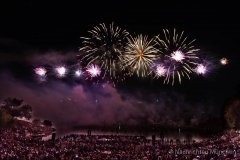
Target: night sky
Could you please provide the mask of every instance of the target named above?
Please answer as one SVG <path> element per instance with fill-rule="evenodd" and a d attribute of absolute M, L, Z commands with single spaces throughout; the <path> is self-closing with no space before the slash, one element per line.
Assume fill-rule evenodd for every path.
<path fill-rule="evenodd" d="M 16 98 L 23 99 L 36 107 L 34 115 L 35 116 L 51 119 L 57 124 L 57 119 L 62 118 L 61 123 L 66 122 L 78 124 L 79 116 L 83 117 L 80 121 L 95 123 L 100 119 L 101 123 L 104 119 L 112 119 L 108 123 L 146 117 L 143 113 L 154 115 L 156 110 L 162 106 L 166 107 L 162 117 L 167 115 L 175 121 L 181 121 L 176 117 L 180 112 L 184 116 L 188 116 L 193 112 L 200 112 L 196 116 L 205 112 L 215 116 L 219 116 L 220 110 L 225 100 L 235 93 L 235 88 L 240 79 L 239 42 L 240 30 L 239 32 L 240 23 L 237 3 L 228 4 L 204 3 L 176 3 L 139 1 L 128 3 L 120 1 L 105 2 L 101 1 L 97 2 L 93 1 L 57 2 L 57 3 L 46 1 L 20 1 L 13 4 L 1 4 L 2 8 L 0 12 L 0 47 L 1 91 L 0 96 L 1 100 L 7 97 L 11 97 L 16 96 Z M 212 58 L 216 63 L 215 67 L 207 76 L 192 76 L 190 81 L 184 77 L 183 84 L 169 85 L 163 85 L 162 81 L 138 80 L 129 80 L 123 83 L 119 84 L 116 88 L 100 89 L 89 88 L 81 84 L 75 84 L 59 80 L 49 80 L 49 83 L 39 84 L 33 81 L 32 68 L 36 65 L 43 61 L 54 63 L 55 60 L 62 61 L 77 54 L 81 43 L 80 37 L 89 35 L 87 31 L 91 30 L 95 26 L 101 23 L 110 24 L 111 22 L 123 29 L 132 33 L 148 35 L 151 37 L 161 34 L 163 29 L 168 29 L 172 32 L 175 27 L 179 31 L 185 31 L 184 35 L 191 40 L 196 39 L 194 45 L 200 49 L 202 54 Z M 62 115 L 65 113 L 66 105 L 73 105 L 69 101 L 59 109 L 59 101 L 63 96 L 68 97 L 72 96 L 77 100 L 96 101 L 97 98 L 102 100 L 96 109 L 93 105 L 86 105 L 80 110 L 71 110 L 63 119 Z M 138 108 L 131 105 L 126 99 L 131 99 L 131 101 L 143 101 L 146 105 Z M 109 105 L 102 101 L 108 100 L 109 96 L 113 103 L 119 103 L 119 107 L 113 106 L 109 108 L 101 107 Z M 223 56 L 229 60 L 229 64 L 222 66 L 219 61 Z M 57 113 L 55 117 L 48 111 Z M 89 96 L 91 100 L 86 100 L 86 96 Z M 122 118 L 115 117 L 122 114 Z M 99 118 L 98 120 L 94 120 L 94 116 Z M 75 92 L 82 95 L 77 96 Z M 155 103 L 160 101 L 161 105 Z M 187 109 L 189 112 L 184 115 Z M 54 103 L 57 98 L 58 102 Z M 83 115 L 87 115 L 84 119 Z M 190 120 L 194 121 L 194 117 Z"/>

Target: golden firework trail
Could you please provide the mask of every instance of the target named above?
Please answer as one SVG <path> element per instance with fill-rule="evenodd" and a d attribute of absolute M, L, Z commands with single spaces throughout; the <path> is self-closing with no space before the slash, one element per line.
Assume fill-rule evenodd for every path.
<path fill-rule="evenodd" d="M 98 26 L 95 26 L 92 30 L 88 31 L 91 35 L 91 38 L 87 37 L 79 37 L 84 40 L 82 42 L 84 46 L 79 49 L 79 51 L 83 51 L 84 52 L 84 56 L 79 59 L 82 61 L 86 61 L 87 65 L 87 66 L 93 63 L 99 65 L 105 71 L 104 74 L 104 78 L 107 73 L 111 76 L 114 77 L 116 76 L 116 71 L 118 71 L 120 67 L 120 58 L 122 54 L 124 47 L 126 39 L 126 38 L 129 34 L 126 30 L 122 30 L 118 27 L 114 28 L 114 23 L 110 24 L 110 26 L 108 29 L 104 23 L 103 23 Z"/>

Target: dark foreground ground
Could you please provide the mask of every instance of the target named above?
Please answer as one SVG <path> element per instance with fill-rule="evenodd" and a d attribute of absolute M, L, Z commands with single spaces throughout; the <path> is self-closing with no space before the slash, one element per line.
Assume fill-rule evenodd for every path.
<path fill-rule="evenodd" d="M 2 130 L 0 135 L 1 139 L 0 148 L 0 159 L 35 160 L 39 159 L 48 160 L 56 159 L 67 160 L 83 159 L 90 160 L 94 159 L 98 160 L 103 159 L 115 160 L 120 159 L 124 160 L 131 159 L 147 159 L 151 160 L 170 159 L 226 159 L 237 159 L 240 155 L 240 145 L 239 141 L 240 139 L 235 131 L 225 133 L 200 142 L 195 142 L 191 140 L 179 140 L 181 141 L 162 139 L 164 140 L 156 140 L 148 139 L 143 136 L 119 135 L 114 134 L 110 135 L 82 135 L 72 134 L 54 139 L 44 141 L 39 138 L 36 138 L 36 135 L 49 134 L 54 130 L 51 127 L 37 126 L 27 122 L 20 121 L 15 128 L 8 130 Z"/>

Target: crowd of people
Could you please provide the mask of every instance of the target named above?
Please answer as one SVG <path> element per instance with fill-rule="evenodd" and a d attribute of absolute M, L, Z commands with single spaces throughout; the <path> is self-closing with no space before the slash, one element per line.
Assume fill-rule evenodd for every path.
<path fill-rule="evenodd" d="M 154 141 L 143 136 L 110 135 L 81 135 L 73 134 L 44 141 L 40 138 L 33 137 L 35 136 L 33 135 L 50 133 L 53 129 L 51 127 L 41 126 L 36 126 L 28 122 L 20 121 L 16 127 L 12 129 L 6 130 L 0 132 L 0 159 L 33 160 L 100 160 L 104 159 L 113 160 L 140 160 L 144 159 L 149 160 L 167 160 L 176 159 L 180 160 L 182 159 L 186 160 L 199 159 L 236 159 L 239 157 L 240 147 L 238 136 L 235 134 L 226 134 L 222 136 L 217 136 L 200 142 L 179 140 L 177 144 L 175 141 L 161 140 L 156 140 Z"/>

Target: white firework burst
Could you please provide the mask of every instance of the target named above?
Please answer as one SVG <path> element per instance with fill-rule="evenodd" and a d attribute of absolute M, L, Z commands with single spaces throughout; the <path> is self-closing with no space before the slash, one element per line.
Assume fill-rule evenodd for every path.
<path fill-rule="evenodd" d="M 181 83 L 182 77 L 187 76 L 190 80 L 190 74 L 193 73 L 193 68 L 196 67 L 197 63 L 196 64 L 196 59 L 198 59 L 197 52 L 200 50 L 195 48 L 192 44 L 195 40 L 195 39 L 186 44 L 188 38 L 183 36 L 184 32 L 181 32 L 181 34 L 177 34 L 175 28 L 172 37 L 167 29 L 162 31 L 164 32 L 164 35 L 161 39 L 158 35 L 156 41 L 161 49 L 163 55 L 160 61 L 161 64 L 165 64 L 163 65 L 166 66 L 166 74 L 165 78 L 164 83 L 169 83 L 172 78 L 172 86 L 174 83 L 176 75 L 178 78 L 179 83 Z"/>

